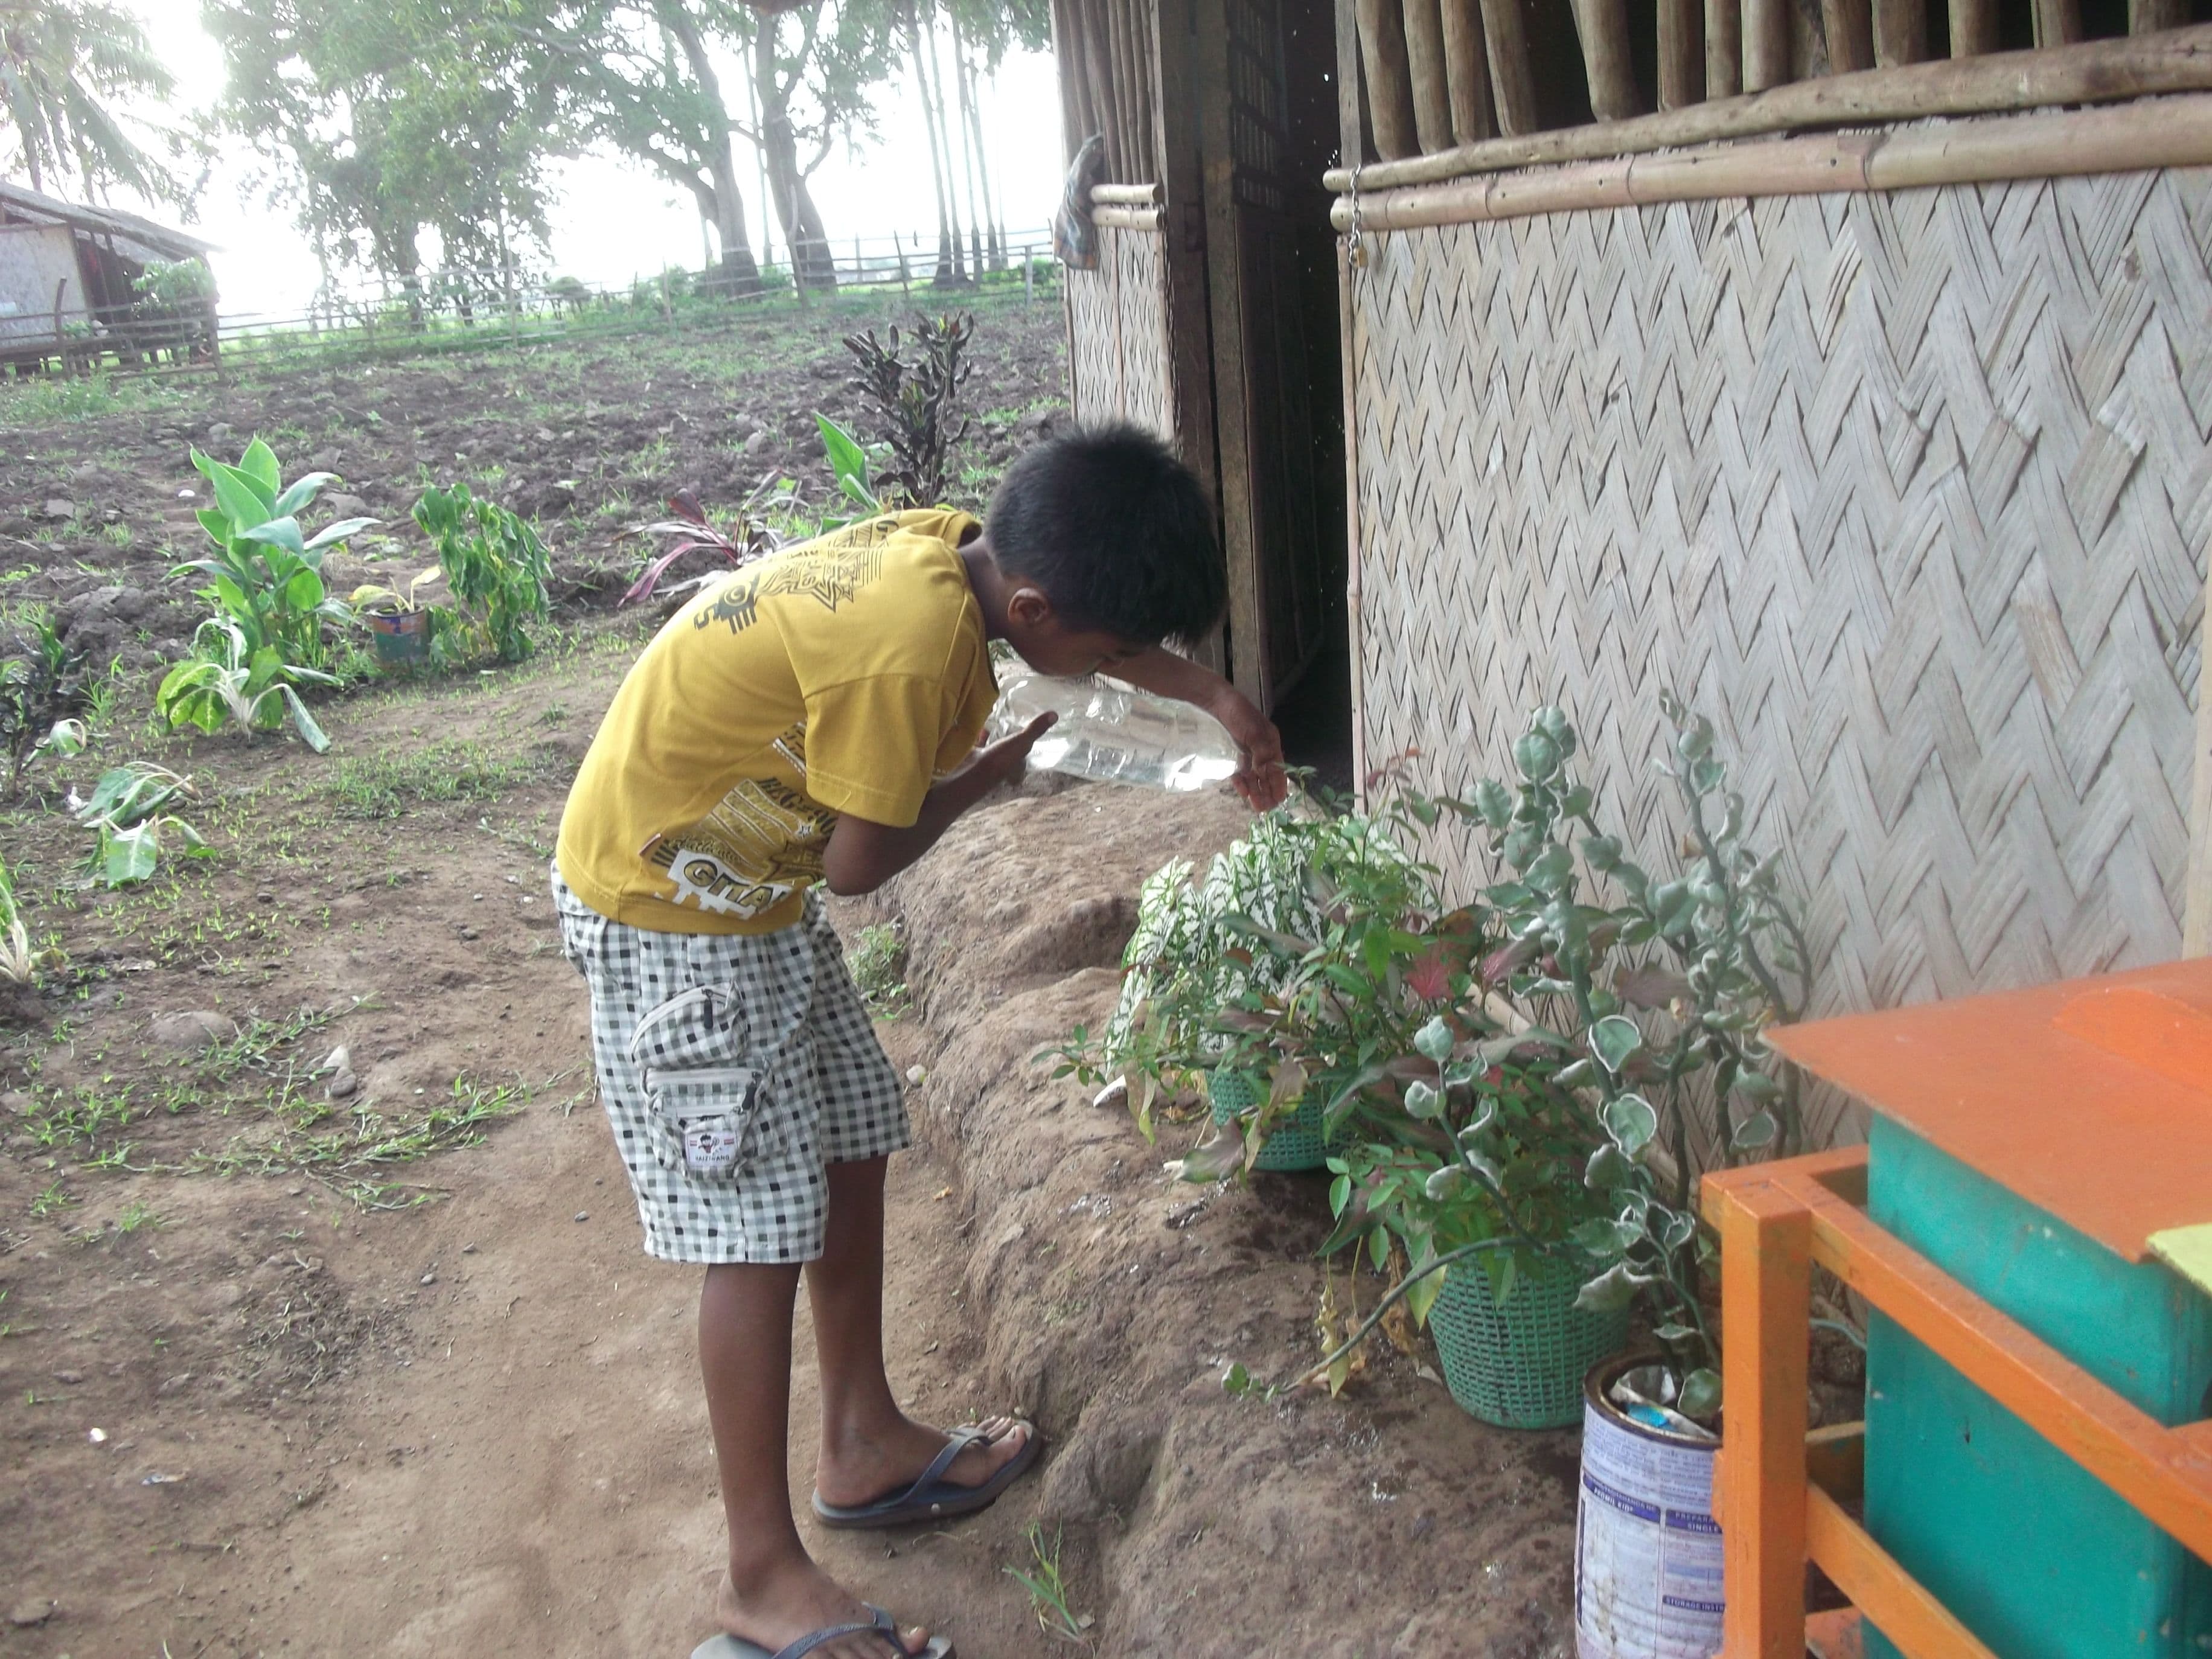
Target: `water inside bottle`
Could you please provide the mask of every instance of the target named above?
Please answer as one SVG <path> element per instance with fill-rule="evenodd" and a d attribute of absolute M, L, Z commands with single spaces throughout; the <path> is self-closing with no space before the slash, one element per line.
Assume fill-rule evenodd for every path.
<path fill-rule="evenodd" d="M 1000 696 L 987 735 L 991 741 L 1012 733 L 1049 708 L 1060 717 L 1030 751 L 1030 765 L 1083 778 L 1184 792 L 1204 789 L 1228 780 L 1242 763 L 1235 743 L 1218 721 L 1195 708 L 1106 678 L 1056 679 L 1018 670 L 1002 675 Z"/>

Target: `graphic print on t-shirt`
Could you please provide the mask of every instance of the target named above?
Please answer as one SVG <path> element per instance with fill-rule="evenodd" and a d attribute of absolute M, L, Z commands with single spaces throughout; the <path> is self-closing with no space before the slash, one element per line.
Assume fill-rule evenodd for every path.
<path fill-rule="evenodd" d="M 733 635 L 741 633 L 757 622 L 760 599 L 785 594 L 812 597 L 833 613 L 881 574 L 884 543 L 897 530 L 897 520 L 886 518 L 847 527 L 828 538 L 771 560 L 724 583 L 692 619 L 695 629 L 703 629 L 720 623 Z"/>
<path fill-rule="evenodd" d="M 675 890 L 671 902 L 712 914 L 749 918 L 769 910 L 822 873 L 823 852 L 838 816 L 780 779 L 743 779 L 698 823 L 656 838 L 645 853 L 648 863 L 666 873 Z M 799 721 L 781 735 L 771 747 L 804 779 L 805 725 Z"/>

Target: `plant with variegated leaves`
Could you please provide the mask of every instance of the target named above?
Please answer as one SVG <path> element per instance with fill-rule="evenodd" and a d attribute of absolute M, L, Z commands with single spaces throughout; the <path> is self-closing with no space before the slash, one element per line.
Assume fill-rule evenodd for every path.
<path fill-rule="evenodd" d="M 1577 733 L 1559 708 L 1540 708 L 1515 748 L 1517 787 L 1487 781 L 1456 808 L 1485 828 L 1504 877 L 1484 890 L 1510 943 L 1498 963 L 1498 993 L 1572 1051 L 1550 1081 L 1583 1099 L 1605 1135 L 1583 1173 L 1585 1188 L 1605 1197 L 1607 1212 L 1576 1229 L 1575 1240 L 1603 1265 L 1580 1294 L 1584 1306 L 1613 1308 L 1642 1297 L 1680 1382 L 1680 1408 L 1695 1417 L 1719 1408 L 1718 1347 L 1700 1292 L 1713 1249 L 1695 1211 L 1697 1178 L 1705 1170 L 1798 1152 L 1803 1137 L 1798 1078 L 1764 1041 L 1767 1027 L 1801 1017 L 1810 990 L 1810 949 L 1778 884 L 1779 854 L 1762 855 L 1744 843 L 1745 802 L 1729 788 L 1711 724 L 1668 696 L 1662 706 L 1674 729 L 1673 756 L 1659 768 L 1674 780 L 1686 823 L 1683 868 L 1664 879 L 1623 856 L 1620 842 L 1598 829 L 1590 790 L 1574 778 Z M 1607 886 L 1620 896 L 1612 906 L 1592 901 Z"/>

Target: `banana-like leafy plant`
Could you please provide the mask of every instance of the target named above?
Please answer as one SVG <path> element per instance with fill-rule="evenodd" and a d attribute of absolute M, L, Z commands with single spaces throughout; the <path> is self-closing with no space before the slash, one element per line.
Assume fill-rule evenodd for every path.
<path fill-rule="evenodd" d="M 195 590 L 216 607 L 216 619 L 230 623 L 244 638 L 248 656 L 272 647 L 284 662 L 317 670 L 326 665 L 324 624 L 350 622 L 349 607 L 326 592 L 320 570 L 325 552 L 378 520 L 359 517 L 336 521 L 308 538 L 298 520 L 334 475 L 315 471 L 284 486 L 276 458 L 267 444 L 256 437 L 234 466 L 191 450 L 191 463 L 209 482 L 216 503 L 195 515 L 216 548 L 213 556 L 180 564 L 170 574 L 204 575 L 208 585 Z"/>
<path fill-rule="evenodd" d="M 197 829 L 170 809 L 197 799 L 197 793 L 187 778 L 151 762 L 131 762 L 102 773 L 89 799 L 70 796 L 71 816 L 99 837 L 92 861 L 94 874 L 106 887 L 119 887 L 143 881 L 155 873 L 164 849 L 173 845 L 187 856 L 207 856 L 210 851 Z"/>
<path fill-rule="evenodd" d="M 227 617 L 205 620 L 196 632 L 192 654 L 169 670 L 155 696 L 156 713 L 172 730 L 189 726 L 212 735 L 228 723 L 239 726 L 250 740 L 256 733 L 280 727 L 288 714 L 300 738 L 318 754 L 328 750 L 329 740 L 295 689 L 301 684 L 337 685 L 337 677 L 287 659 L 276 644 L 254 645 L 245 628 Z"/>

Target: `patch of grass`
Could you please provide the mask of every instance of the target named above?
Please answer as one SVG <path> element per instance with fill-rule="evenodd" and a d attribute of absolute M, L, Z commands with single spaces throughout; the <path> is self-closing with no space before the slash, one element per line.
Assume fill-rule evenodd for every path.
<path fill-rule="evenodd" d="M 1032 1522 L 1025 1534 L 1034 1559 L 1032 1571 L 1010 1565 L 1003 1570 L 1027 1589 L 1040 1630 L 1086 1647 L 1090 1645 L 1089 1632 L 1096 1620 L 1091 1615 L 1073 1613 L 1061 1569 L 1061 1538 L 1056 1528 L 1049 1549 L 1044 1541 L 1042 1523 Z"/>
<path fill-rule="evenodd" d="M 847 959 L 848 969 L 874 1018 L 889 1021 L 896 1020 L 904 1012 L 910 994 L 903 975 L 907 955 L 906 944 L 896 922 L 864 927 Z"/>
<path fill-rule="evenodd" d="M 103 368 L 87 376 L 25 376 L 0 385 L 0 428 L 24 428 L 54 422 L 97 418 L 115 413 L 163 409 L 191 401 L 197 389 L 189 384 L 172 384 L 155 375 L 116 376 Z"/>
<path fill-rule="evenodd" d="M 410 804 L 466 799 L 489 800 L 538 775 L 544 764 L 537 755 L 497 756 L 483 744 L 441 739 L 410 754 L 349 757 L 339 763 L 326 787 L 342 817 L 370 820 L 398 817 Z"/>
<path fill-rule="evenodd" d="M 113 1224 L 113 1229 L 118 1234 L 129 1235 L 143 1229 L 159 1230 L 168 1223 L 149 1205 L 142 1201 L 133 1200 L 125 1207 Z"/>
<path fill-rule="evenodd" d="M 56 1181 L 32 1200 L 29 1213 L 33 1219 L 45 1219 L 59 1213 L 79 1201 L 76 1197 L 65 1192 L 60 1182 Z"/>

